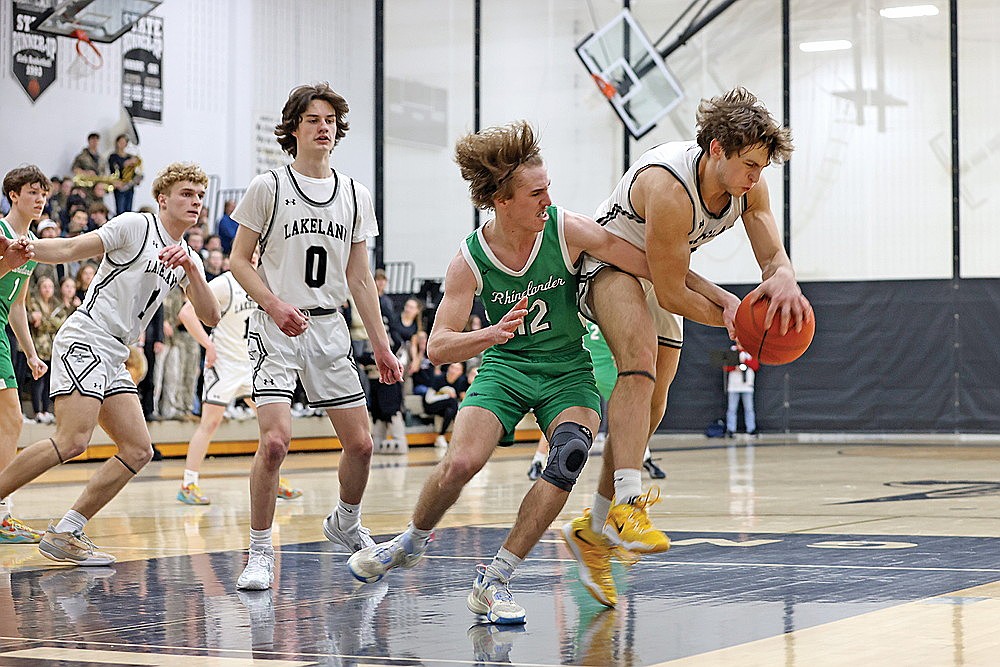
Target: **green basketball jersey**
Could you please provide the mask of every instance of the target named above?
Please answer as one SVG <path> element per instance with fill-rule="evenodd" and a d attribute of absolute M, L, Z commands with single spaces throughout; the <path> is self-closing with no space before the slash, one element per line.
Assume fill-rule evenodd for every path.
<path fill-rule="evenodd" d="M 0 278 L 0 329 L 8 322 L 11 303 L 16 299 L 24 284 L 29 280 L 31 272 L 38 263 L 32 260 L 18 268 L 10 271 Z M 7 238 L 15 239 L 19 236 L 5 219 L 0 219 L 0 230 Z M 37 238 L 29 230 L 28 237 L 32 240 Z"/>
<path fill-rule="evenodd" d="M 517 271 L 503 265 L 487 245 L 481 229 L 469 235 L 462 246 L 463 255 L 476 276 L 477 290 L 491 323 L 498 322 L 524 296 L 528 296 L 528 311 L 522 326 L 510 341 L 487 349 L 483 361 L 497 355 L 515 355 L 519 358 L 543 361 L 536 354 L 562 355 L 581 350 L 585 331 L 577 307 L 578 272 L 569 257 L 563 231 L 563 210 L 555 206 L 549 206 L 545 227 L 539 235 L 525 268 Z"/>

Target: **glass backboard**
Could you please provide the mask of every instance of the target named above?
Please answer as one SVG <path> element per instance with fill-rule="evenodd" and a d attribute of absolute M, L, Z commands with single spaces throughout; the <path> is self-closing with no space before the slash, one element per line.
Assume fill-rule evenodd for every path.
<path fill-rule="evenodd" d="M 607 98 L 633 137 L 637 139 L 655 127 L 656 123 L 679 103 L 683 96 L 682 90 L 654 46 L 628 10 L 625 9 L 600 30 L 588 36 L 576 48 L 577 53 L 601 91 Z"/>
<path fill-rule="evenodd" d="M 42 14 L 31 26 L 34 31 L 79 39 L 83 33 L 88 41 L 111 44 L 134 26 L 136 22 L 161 4 L 162 0 L 64 0 Z"/>

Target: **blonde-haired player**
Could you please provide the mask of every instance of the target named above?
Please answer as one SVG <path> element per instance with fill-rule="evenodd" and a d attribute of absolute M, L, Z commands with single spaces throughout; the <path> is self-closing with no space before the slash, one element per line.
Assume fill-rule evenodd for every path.
<path fill-rule="evenodd" d="M 125 366 L 131 344 L 136 343 L 170 289 L 183 287 L 201 320 L 212 327 L 219 321 L 219 308 L 205 280 L 201 259 L 183 242 L 183 232 L 197 223 L 208 179 L 199 166 L 178 162 L 168 166 L 153 183 L 153 193 L 159 205 L 159 214 L 123 213 L 94 231 L 72 238 L 41 239 L 32 242 L 36 260 L 47 263 L 60 263 L 104 255 L 82 304 L 61 327 L 53 342 L 51 390 L 57 422 L 55 436 L 33 443 L 0 473 L 0 497 L 5 497 L 51 468 L 84 453 L 98 422 L 119 450 L 92 475 L 79 499 L 58 523 L 51 524 L 39 544 L 41 554 L 54 561 L 83 566 L 107 566 L 115 561 L 114 556 L 99 551 L 84 533 L 85 524 L 123 488 L 153 456 L 152 445 L 133 380 Z"/>

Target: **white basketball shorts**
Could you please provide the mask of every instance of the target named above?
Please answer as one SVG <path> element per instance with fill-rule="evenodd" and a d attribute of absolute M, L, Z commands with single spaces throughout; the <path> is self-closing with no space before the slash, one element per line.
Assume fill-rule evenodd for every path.
<path fill-rule="evenodd" d="M 683 318 L 660 307 L 656 297 L 652 282 L 639 278 L 645 294 L 647 306 L 652 317 L 654 326 L 657 336 L 658 345 L 677 349 L 681 349 L 683 344 Z M 585 254 L 580 276 L 578 304 L 581 314 L 589 320 L 596 323 L 600 326 L 600 322 L 593 313 L 588 303 L 588 299 L 594 280 L 600 271 L 614 266 Z"/>
<path fill-rule="evenodd" d="M 296 377 L 302 382 L 309 407 L 340 409 L 365 406 L 366 402 L 355 363 L 351 354 L 351 342 L 348 327 L 340 313 L 311 317 L 306 332 L 296 337 L 287 337 L 264 311 L 256 310 L 251 315 L 249 327 L 248 344 L 252 374 L 252 397 L 258 406 L 281 402 L 290 403 L 295 389 Z"/>
<path fill-rule="evenodd" d="M 130 348 L 104 330 L 85 311 L 77 310 L 62 325 L 54 338 L 51 363 L 50 396 L 54 398 L 75 392 L 102 400 L 109 396 L 121 393 L 139 393 L 125 365 Z"/>

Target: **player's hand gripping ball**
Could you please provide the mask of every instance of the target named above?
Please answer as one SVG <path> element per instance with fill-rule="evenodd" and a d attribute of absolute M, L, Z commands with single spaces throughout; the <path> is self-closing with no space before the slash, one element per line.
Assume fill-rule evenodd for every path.
<path fill-rule="evenodd" d="M 761 363 L 769 365 L 787 364 L 799 358 L 811 344 L 815 331 L 815 318 L 803 322 L 801 331 L 796 331 L 792 325 L 784 336 L 780 334 L 780 317 L 775 316 L 770 327 L 765 329 L 764 325 L 765 317 L 770 301 L 765 297 L 760 299 L 750 306 L 749 296 L 743 299 L 737 310 L 734 323 L 738 340 L 743 348 Z"/>

